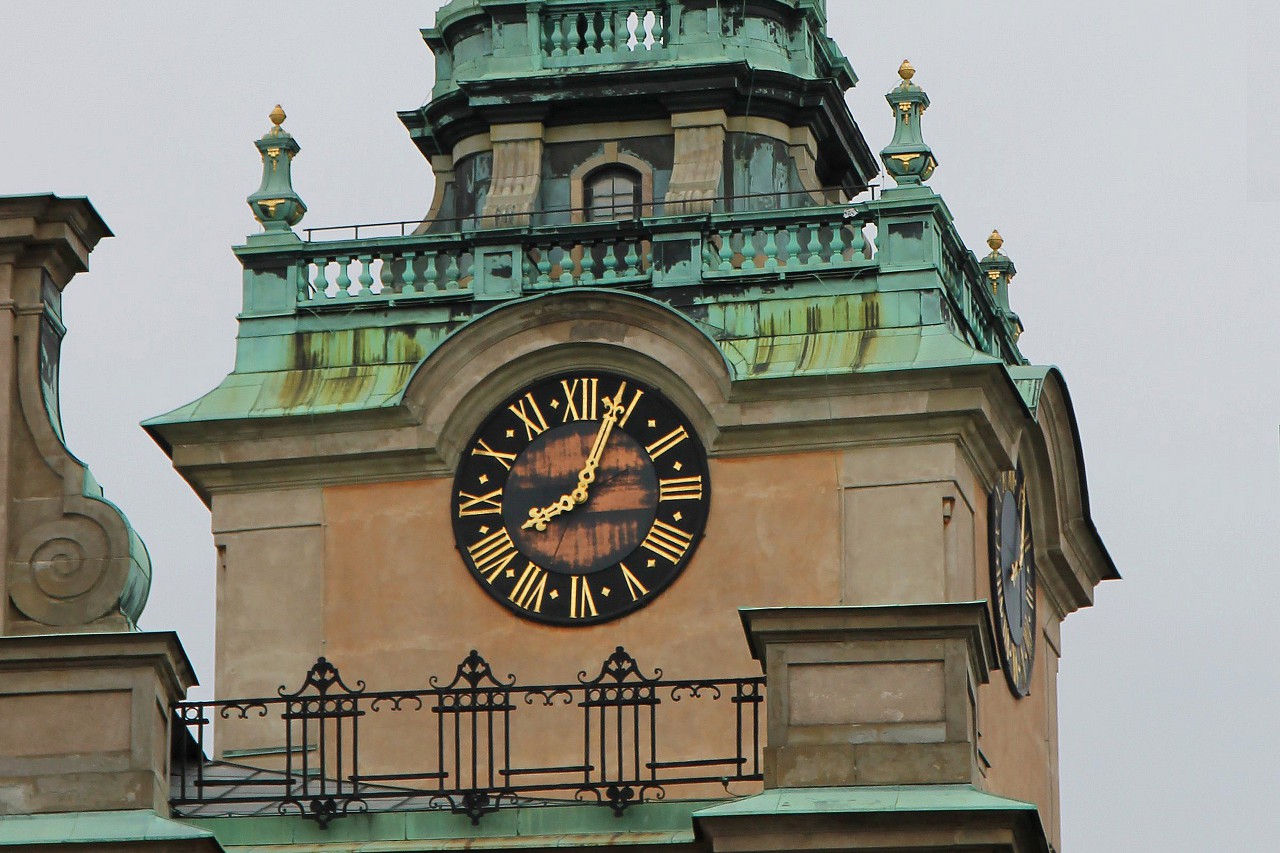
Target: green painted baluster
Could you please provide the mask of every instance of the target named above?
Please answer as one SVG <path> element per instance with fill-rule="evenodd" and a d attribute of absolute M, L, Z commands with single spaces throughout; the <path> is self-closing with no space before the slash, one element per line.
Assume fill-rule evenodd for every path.
<path fill-rule="evenodd" d="M 539 34 L 541 47 L 545 55 L 550 56 L 554 56 L 554 42 L 551 34 L 553 30 L 554 25 L 548 18 L 544 17 L 539 20 Z"/>
<path fill-rule="evenodd" d="M 853 220 L 848 223 L 852 233 L 850 246 L 852 250 L 852 255 L 850 261 L 855 263 L 865 259 L 866 242 L 861 221 Z"/>
<path fill-rule="evenodd" d="M 336 294 L 336 298 L 341 299 L 350 297 L 349 289 L 352 283 L 348 273 L 349 266 L 355 259 L 347 256 L 347 258 L 338 258 L 339 270 L 337 281 L 338 290 Z"/>
<path fill-rule="evenodd" d="M 403 256 L 404 265 L 402 275 L 402 286 L 400 291 L 402 295 L 410 295 L 417 292 L 415 285 L 417 280 L 415 265 L 417 254 L 412 252 L 406 252 Z"/>
<path fill-rule="evenodd" d="M 582 244 L 582 258 L 581 265 L 582 271 L 577 284 L 584 286 L 589 286 L 595 282 L 595 274 L 594 276 L 595 262 L 594 249 L 597 243 L 594 241 Z"/>
<path fill-rule="evenodd" d="M 607 282 L 618 279 L 618 274 L 617 269 L 619 261 L 617 254 L 618 243 L 613 240 L 606 240 L 604 244 L 603 266 L 604 266 L 603 280 Z"/>
<path fill-rule="evenodd" d="M 552 283 L 550 273 L 552 266 L 550 255 L 551 251 L 549 247 L 536 247 L 532 250 L 538 252 L 537 267 L 538 272 L 537 285 L 545 287 L 550 287 Z"/>
<path fill-rule="evenodd" d="M 438 268 L 439 252 L 433 252 L 425 255 L 426 262 L 424 271 L 425 275 L 423 286 L 423 293 L 439 293 L 439 288 L 437 283 L 438 275 Z"/>
<path fill-rule="evenodd" d="M 778 269 L 778 254 L 777 231 L 776 227 L 768 227 L 762 230 L 765 236 L 763 248 L 765 258 L 764 267 L 766 271 L 774 271 Z"/>
<path fill-rule="evenodd" d="M 585 25 L 583 28 L 583 38 L 584 40 L 583 51 L 584 56 L 599 56 L 600 52 L 599 46 L 597 41 L 598 35 L 598 31 L 596 19 L 598 13 L 592 12 L 587 12 L 582 15 Z"/>
<path fill-rule="evenodd" d="M 395 277 L 394 265 L 397 259 L 395 255 L 382 255 L 377 259 L 381 261 L 381 266 L 377 277 L 380 284 L 380 295 L 389 296 L 395 294 Z"/>
<path fill-rule="evenodd" d="M 821 252 L 820 225 L 817 223 L 812 223 L 807 226 L 809 234 L 809 241 L 806 249 L 808 256 L 805 263 L 810 266 L 814 266 L 821 263 Z"/>
<path fill-rule="evenodd" d="M 616 30 L 615 23 L 615 18 L 616 12 L 611 9 L 606 9 L 602 14 L 601 45 L 601 55 L 607 57 L 612 56 L 615 52 L 615 46 L 614 42 Z"/>
<path fill-rule="evenodd" d="M 652 38 L 651 50 L 658 50 L 665 46 L 665 39 L 666 35 L 661 7 L 655 7 L 653 11 L 654 18 L 654 22 L 650 31 Z"/>
<path fill-rule="evenodd" d="M 447 262 L 442 281 L 442 290 L 451 291 L 458 289 L 458 281 L 460 272 L 458 256 L 456 250 L 450 250 L 446 252 Z"/>
<path fill-rule="evenodd" d="M 641 273 L 640 264 L 641 259 L 637 250 L 637 241 L 633 240 L 628 240 L 628 250 L 624 260 L 624 274 L 629 277 L 637 276 Z"/>
<path fill-rule="evenodd" d="M 374 278 L 372 274 L 372 266 L 373 260 L 372 256 L 360 256 L 356 259 L 360 266 L 360 270 L 358 280 L 360 287 L 357 295 L 362 297 L 373 295 L 372 287 L 374 283 Z"/>
<path fill-rule="evenodd" d="M 566 55 L 562 47 L 563 43 L 563 34 L 562 29 L 566 16 L 562 14 L 556 14 L 552 19 L 552 26 L 550 34 L 550 40 L 552 48 L 550 54 L 552 58 L 560 58 Z"/>
<path fill-rule="evenodd" d="M 720 240 L 719 253 L 720 263 L 718 269 L 719 272 L 729 272 L 733 271 L 733 262 L 734 252 L 732 247 L 733 229 L 727 229 L 716 233 Z"/>
<path fill-rule="evenodd" d="M 559 278 L 558 283 L 563 286 L 572 286 L 574 282 L 573 271 L 574 264 L 571 249 L 568 249 L 563 246 L 558 244 L 556 247 L 560 252 L 559 264 L 561 269 L 561 274 Z"/>
<path fill-rule="evenodd" d="M 828 264 L 840 264 L 844 262 L 843 254 L 845 249 L 845 245 L 843 235 L 843 224 L 842 220 L 837 220 L 831 225 L 832 234 L 830 245 L 830 254 Z"/>
<path fill-rule="evenodd" d="M 323 300 L 327 298 L 327 292 L 330 284 L 327 278 L 327 268 L 329 261 L 327 258 L 319 258 L 314 261 L 316 269 L 316 273 L 315 277 L 311 283 L 311 293 L 310 298 L 313 300 Z"/>
<path fill-rule="evenodd" d="M 798 225 L 785 225 L 782 232 L 784 238 L 779 245 L 780 253 L 785 253 L 785 259 L 780 265 L 786 267 L 795 267 L 799 266 L 798 256 L 800 248 L 797 236 Z"/>

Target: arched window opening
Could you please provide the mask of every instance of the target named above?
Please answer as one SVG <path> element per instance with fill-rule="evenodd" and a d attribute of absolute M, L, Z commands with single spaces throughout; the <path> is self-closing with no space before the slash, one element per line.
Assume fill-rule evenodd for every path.
<path fill-rule="evenodd" d="M 641 214 L 642 195 L 640 174 L 632 169 L 620 166 L 608 166 L 590 174 L 585 181 L 585 202 L 588 221 L 609 221 L 638 219 Z"/>

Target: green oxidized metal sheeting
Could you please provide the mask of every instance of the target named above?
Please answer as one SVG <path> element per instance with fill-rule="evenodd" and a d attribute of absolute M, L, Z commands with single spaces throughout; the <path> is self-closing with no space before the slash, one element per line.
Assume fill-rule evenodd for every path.
<path fill-rule="evenodd" d="M 194 842 L 205 840 L 209 843 L 201 849 L 219 850 L 211 832 L 186 825 L 145 810 L 105 812 L 78 812 L 38 815 L 6 815 L 0 822 L 0 848 L 58 844 L 83 846 L 84 850 L 95 850 L 104 845 L 175 842 L 182 841 Z"/>
<path fill-rule="evenodd" d="M 1037 813 L 1035 804 L 991 795 L 968 785 L 913 785 L 905 786 L 773 789 L 761 794 L 713 806 L 696 812 L 694 818 L 786 815 L 851 814 L 996 811 Z"/>

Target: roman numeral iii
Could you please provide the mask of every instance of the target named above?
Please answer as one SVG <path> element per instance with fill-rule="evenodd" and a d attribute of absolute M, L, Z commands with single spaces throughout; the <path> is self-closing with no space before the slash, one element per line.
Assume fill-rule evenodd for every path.
<path fill-rule="evenodd" d="M 684 556 L 692 542 L 692 536 L 684 531 L 660 520 L 656 520 L 653 527 L 642 544 L 643 547 L 674 564 L 680 561 Z"/>
<path fill-rule="evenodd" d="M 692 477 L 665 479 L 659 479 L 660 495 L 659 500 L 662 502 L 688 500 L 701 500 L 703 496 L 703 481 L 701 475 Z"/>

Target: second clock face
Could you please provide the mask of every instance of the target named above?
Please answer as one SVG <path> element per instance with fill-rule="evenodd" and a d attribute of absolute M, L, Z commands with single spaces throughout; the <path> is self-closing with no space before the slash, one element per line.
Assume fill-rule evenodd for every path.
<path fill-rule="evenodd" d="M 644 606 L 671 584 L 689 561 L 705 529 L 711 489 L 704 450 L 687 418 L 656 389 L 621 375 L 597 371 L 580 371 L 547 378 L 524 388 L 494 410 L 463 451 L 455 483 L 452 511 L 456 543 L 468 568 L 488 594 L 523 617 L 556 624 L 585 625 L 611 620 Z"/>

